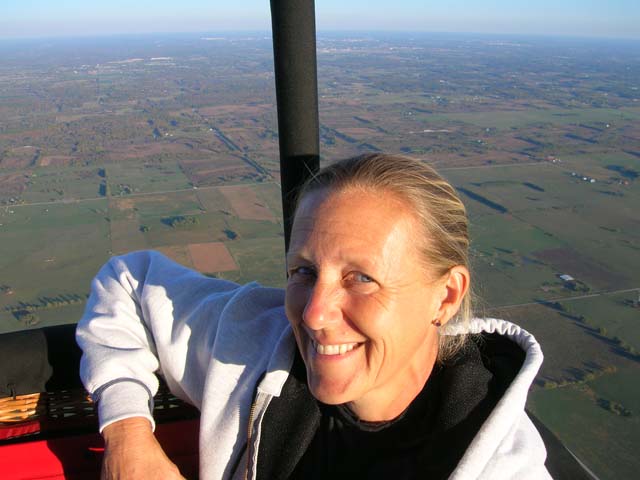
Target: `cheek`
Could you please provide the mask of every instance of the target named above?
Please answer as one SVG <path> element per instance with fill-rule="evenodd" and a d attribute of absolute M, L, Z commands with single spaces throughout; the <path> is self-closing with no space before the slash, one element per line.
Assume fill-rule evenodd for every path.
<path fill-rule="evenodd" d="M 387 331 L 393 327 L 390 312 L 376 299 L 371 296 L 363 295 L 354 295 L 349 297 L 344 306 L 345 318 L 346 323 L 353 329 L 364 335 L 375 342 L 383 340 Z"/>

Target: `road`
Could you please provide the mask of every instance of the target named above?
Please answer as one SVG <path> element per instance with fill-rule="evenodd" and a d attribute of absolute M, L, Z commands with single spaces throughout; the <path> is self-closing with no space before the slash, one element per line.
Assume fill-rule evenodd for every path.
<path fill-rule="evenodd" d="M 497 168 L 512 167 L 520 167 L 537 165 L 540 166 L 545 166 L 551 164 L 546 161 L 535 161 L 533 162 L 512 163 L 504 164 L 496 164 L 480 165 L 472 166 L 448 167 L 436 167 L 438 172 L 458 170 L 485 169 Z"/>
<path fill-rule="evenodd" d="M 113 196 L 107 197 L 103 196 L 78 199 L 66 199 L 43 202 L 37 202 L 5 205 L 5 209 L 10 208 L 16 208 L 30 206 L 41 206 L 63 204 L 69 204 L 100 200 L 106 200 L 110 198 L 121 199 L 144 196 L 159 195 L 183 192 L 214 189 L 223 187 L 255 185 L 250 183 L 239 183 L 237 184 L 228 184 L 213 186 L 192 187 L 188 188 L 171 190 L 147 192 L 135 193 L 119 196 Z M 280 188 L 279 182 L 271 181 L 258 183 L 259 185 L 275 183 Z"/>
<path fill-rule="evenodd" d="M 77 203 L 89 201 L 103 200 L 109 198 L 127 198 L 139 196 L 158 195 L 183 192 L 200 189 L 201 190 L 212 189 L 220 187 L 246 185 L 245 182 L 240 184 L 229 184 L 214 186 L 209 186 L 161 191 L 138 193 L 134 193 L 121 196 L 114 196 L 108 197 L 102 196 L 77 199 L 68 199 L 56 200 L 45 202 L 37 202 L 5 205 L 5 208 L 16 208 L 28 206 L 40 206 Z M 479 169 L 513 167 L 538 165 L 540 166 L 553 165 L 548 162 L 540 161 L 534 162 L 505 164 L 496 164 L 473 166 L 467 166 L 444 168 L 438 168 L 438 171 L 449 171 L 456 170 Z M 280 189 L 280 182 L 274 181 L 263 182 L 260 184 L 275 183 Z"/>
<path fill-rule="evenodd" d="M 525 303 L 503 305 L 487 307 L 487 310 L 495 310 L 528 306 L 539 305 L 547 303 L 578 300 L 622 293 L 633 292 L 633 291 L 640 292 L 640 287 L 626 289 L 612 290 L 596 292 L 591 294 L 577 296 L 561 297 Z"/>

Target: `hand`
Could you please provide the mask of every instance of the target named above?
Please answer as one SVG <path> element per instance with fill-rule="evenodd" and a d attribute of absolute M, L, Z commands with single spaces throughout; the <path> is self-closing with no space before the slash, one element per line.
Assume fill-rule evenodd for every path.
<path fill-rule="evenodd" d="M 162 448 L 153 434 L 150 423 L 147 419 L 140 417 L 133 417 L 113 423 L 105 428 L 102 433 L 105 441 L 105 452 L 102 467 L 101 480 L 125 480 L 129 479 L 166 480 L 184 479 L 175 464 L 167 457 Z"/>

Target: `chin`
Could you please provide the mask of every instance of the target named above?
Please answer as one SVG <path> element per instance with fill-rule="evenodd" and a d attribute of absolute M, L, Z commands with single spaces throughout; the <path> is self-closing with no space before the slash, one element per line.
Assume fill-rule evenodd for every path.
<path fill-rule="evenodd" d="M 335 405 L 347 403 L 354 400 L 354 395 L 349 387 L 349 385 L 339 384 L 335 382 L 329 382 L 314 378 L 313 374 L 308 371 L 308 386 L 312 395 L 319 401 L 328 405 Z"/>

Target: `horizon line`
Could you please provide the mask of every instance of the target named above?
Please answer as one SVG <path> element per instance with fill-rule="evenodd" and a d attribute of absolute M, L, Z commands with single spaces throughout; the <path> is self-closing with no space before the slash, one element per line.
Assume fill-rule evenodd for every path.
<path fill-rule="evenodd" d="M 572 34 L 551 33 L 519 32 L 484 32 L 462 31 L 409 30 L 387 29 L 323 29 L 317 30 L 316 35 L 340 33 L 347 34 L 405 34 L 460 35 L 492 36 L 538 38 L 575 39 L 634 41 L 640 41 L 640 36 L 617 36 L 605 34 L 601 35 L 570 33 Z M 265 35 L 271 37 L 273 31 L 258 29 L 232 29 L 224 30 L 185 31 L 130 32 L 96 33 L 27 35 L 21 36 L 0 36 L 0 41 L 57 40 L 69 40 L 93 38 L 98 39 L 113 38 L 165 36 L 194 36 L 215 34 L 220 35 L 255 34 Z"/>

